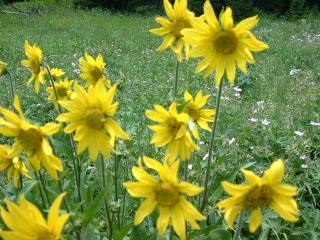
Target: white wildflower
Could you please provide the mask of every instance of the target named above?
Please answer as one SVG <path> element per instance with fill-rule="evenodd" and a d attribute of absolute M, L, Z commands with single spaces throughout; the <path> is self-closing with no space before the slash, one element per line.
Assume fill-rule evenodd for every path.
<path fill-rule="evenodd" d="M 270 124 L 270 121 L 266 119 L 262 119 L 264 120 L 261 120 L 261 124 L 267 126 Z"/>
<path fill-rule="evenodd" d="M 298 136 L 303 136 L 304 134 L 304 132 L 298 131 L 294 131 L 294 133 Z"/>
<path fill-rule="evenodd" d="M 313 126 L 320 126 L 320 122 L 316 122 L 312 121 L 309 123 Z"/>

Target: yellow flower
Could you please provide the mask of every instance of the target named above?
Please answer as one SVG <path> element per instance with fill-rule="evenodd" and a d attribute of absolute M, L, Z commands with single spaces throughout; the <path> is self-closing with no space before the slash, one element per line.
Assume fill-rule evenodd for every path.
<path fill-rule="evenodd" d="M 208 122 L 213 122 L 213 115 L 215 114 L 215 110 L 211 109 L 202 109 L 202 107 L 206 104 L 209 97 L 209 95 L 207 95 L 203 96 L 202 91 L 199 91 L 196 96 L 194 100 L 192 96 L 188 91 L 185 91 L 184 95 L 184 99 L 186 103 L 186 105 L 184 109 L 184 112 L 188 114 L 197 125 L 195 125 L 194 124 L 194 128 L 193 132 L 197 138 L 199 138 L 198 133 L 197 124 L 201 128 L 207 130 L 207 131 L 211 131 L 211 129 L 208 124 Z"/>
<path fill-rule="evenodd" d="M 54 84 L 56 91 L 58 99 L 59 100 L 69 100 L 71 96 L 72 92 L 71 88 L 73 84 L 74 81 L 72 80 L 65 79 L 63 80 L 58 81 L 60 82 L 55 82 Z M 45 90 L 51 95 L 48 96 L 48 100 L 52 101 L 57 107 L 57 101 L 54 89 L 53 87 L 49 87 Z"/>
<path fill-rule="evenodd" d="M 35 171 L 39 171 L 42 164 L 47 171 L 54 179 L 58 179 L 57 171 L 63 171 L 63 166 L 61 162 L 57 157 L 53 155 L 52 150 L 48 138 L 48 136 L 52 135 L 58 131 L 60 127 L 57 123 L 50 122 L 41 127 L 32 124 L 27 120 L 25 119 L 19 100 L 20 99 L 15 95 L 14 104 L 15 108 L 19 114 L 19 116 L 13 112 L 7 109 L 0 107 L 0 113 L 3 118 L 0 118 L 0 134 L 9 137 L 15 137 L 15 141 L 12 147 L 12 150 L 10 154 L 10 158 L 18 155 L 25 151 L 30 162 L 32 167 Z"/>
<path fill-rule="evenodd" d="M 87 81 L 87 86 L 92 85 L 96 85 L 97 81 L 98 83 L 101 79 L 108 89 L 111 87 L 110 81 L 105 77 L 104 73 L 104 69 L 106 64 L 103 59 L 102 55 L 100 53 L 97 57 L 96 60 L 91 56 L 89 54 L 85 53 L 85 57 L 79 60 L 81 73 L 80 76 L 83 79 Z"/>
<path fill-rule="evenodd" d="M 51 68 L 53 69 L 50 69 L 50 73 L 53 79 L 54 80 L 56 81 L 60 79 L 60 77 L 61 77 L 66 73 L 61 69 L 55 68 Z"/>
<path fill-rule="evenodd" d="M 168 160 L 170 165 L 179 157 L 182 160 L 186 160 L 190 158 L 191 154 L 194 150 L 199 150 L 199 148 L 194 142 L 188 128 L 189 119 L 189 115 L 185 113 L 178 113 L 177 109 L 177 105 L 174 101 L 170 106 L 168 111 L 160 105 L 154 105 L 155 111 L 151 110 L 146 110 L 146 116 L 153 121 L 159 122 L 159 125 L 148 126 L 151 130 L 155 132 L 151 140 L 151 144 L 155 144 L 156 147 L 167 145 L 166 154 L 166 160 Z"/>
<path fill-rule="evenodd" d="M 7 64 L 4 62 L 0 60 L 0 76 L 6 75 L 8 72 L 7 68 Z"/>
<path fill-rule="evenodd" d="M 217 206 L 224 212 L 225 220 L 231 228 L 234 222 L 234 221 L 238 214 L 245 209 L 252 210 L 249 227 L 250 232 L 255 232 L 261 224 L 261 208 L 268 206 L 278 213 L 283 219 L 290 222 L 294 222 L 298 220 L 297 216 L 299 212 L 296 201 L 293 197 L 297 195 L 297 187 L 282 183 L 284 175 L 284 164 L 282 160 L 278 160 L 273 163 L 269 169 L 265 171 L 263 177 L 259 177 L 252 172 L 247 170 L 241 170 L 246 180 L 246 184 L 234 184 L 227 182 L 221 182 L 224 189 L 231 197 L 228 198 L 219 202 Z"/>
<path fill-rule="evenodd" d="M 153 169 L 159 174 L 159 179 L 147 173 L 142 166 L 141 160 L 138 161 L 139 165 L 138 167 L 133 167 L 132 172 L 137 181 L 138 182 L 125 182 L 124 186 L 132 197 L 141 198 L 145 198 L 135 215 L 134 224 L 137 225 L 141 223 L 144 219 L 146 217 L 151 214 L 156 207 L 159 206 L 159 216 L 157 220 L 157 228 L 160 235 L 163 235 L 168 226 L 172 225 L 180 239 L 186 239 L 186 222 L 189 222 L 194 229 L 198 229 L 200 228 L 196 221 L 200 221 L 206 219 L 191 203 L 187 201 L 186 196 L 194 196 L 203 191 L 203 189 L 187 182 L 179 182 L 178 177 L 179 161 L 175 161 L 172 166 L 168 166 L 166 163 L 162 164 L 156 160 L 147 157 L 143 157 L 143 160 L 147 167 Z"/>
<path fill-rule="evenodd" d="M 11 150 L 8 146 L 4 145 L 0 145 L 0 171 L 2 171 L 7 168 L 7 179 L 9 183 L 13 177 L 15 187 L 19 187 L 19 182 L 20 176 L 21 174 L 29 178 L 28 171 L 25 165 L 19 158 L 19 156 L 9 157 Z"/>
<path fill-rule="evenodd" d="M 87 147 L 89 149 L 89 153 L 93 160 L 96 160 L 99 153 L 102 153 L 105 158 L 108 159 L 110 152 L 114 147 L 116 137 L 126 140 L 130 139 L 129 137 L 112 117 L 113 117 L 116 112 L 118 106 L 118 102 L 113 103 L 113 99 L 116 91 L 116 85 L 114 85 L 107 91 L 104 84 L 101 80 L 94 86 L 90 84 L 88 91 L 87 91 L 82 87 L 75 83 L 75 92 L 70 101 L 61 101 L 59 102 L 68 112 L 62 114 L 58 116 L 57 120 L 63 122 L 69 122 L 69 125 L 65 127 L 64 131 L 69 134 L 75 130 L 74 140 L 79 142 L 77 148 L 78 154 L 82 153 Z"/>
<path fill-rule="evenodd" d="M 206 69 L 206 78 L 215 71 L 215 81 L 216 85 L 220 85 L 221 80 L 224 74 L 226 73 L 228 79 L 231 84 L 234 84 L 237 65 L 242 72 L 247 73 L 247 69 L 246 62 L 253 64 L 255 61 L 251 51 L 259 52 L 269 47 L 264 43 L 256 39 L 256 38 L 249 30 L 256 26 L 259 20 L 257 16 L 252 17 L 244 20 L 234 27 L 232 15 L 232 11 L 229 7 L 221 14 L 220 23 L 217 19 L 209 0 L 207 0 L 204 5 L 204 11 L 205 21 L 201 20 L 201 18 L 195 19 L 192 23 L 193 29 L 185 29 L 182 32 L 187 42 L 191 44 L 190 57 L 204 57 L 196 69 L 196 74 Z"/>
<path fill-rule="evenodd" d="M 155 20 L 162 26 L 159 28 L 150 30 L 150 32 L 155 34 L 159 36 L 164 36 L 164 40 L 160 46 L 157 50 L 162 51 L 170 47 L 176 55 L 180 63 L 182 60 L 182 50 L 184 47 L 186 57 L 188 60 L 189 52 L 189 44 L 186 43 L 183 37 L 182 30 L 186 28 L 191 28 L 191 19 L 194 18 L 194 14 L 187 9 L 187 0 L 175 0 L 173 7 L 168 0 L 163 0 L 164 9 L 169 19 L 162 17 L 157 17 Z"/>
<path fill-rule="evenodd" d="M 35 92 L 38 93 L 39 92 L 40 84 L 42 84 L 46 81 L 44 77 L 46 73 L 45 67 L 44 69 L 42 65 L 43 59 L 43 55 L 41 49 L 35 45 L 31 46 L 27 40 L 25 43 L 25 53 L 28 58 L 27 60 L 22 60 L 22 65 L 30 69 L 32 75 L 28 81 L 28 85 L 29 85 L 34 81 L 35 81 L 34 86 Z"/>
<path fill-rule="evenodd" d="M 49 211 L 48 216 L 48 220 L 46 221 L 41 213 L 36 206 L 27 200 L 22 196 L 20 199 L 20 204 L 18 205 L 8 200 L 4 200 L 7 206 L 8 211 L 1 207 L 1 216 L 3 221 L 7 226 L 10 230 L 0 230 L 0 236 L 5 240 L 60 240 L 63 229 L 65 225 L 69 218 L 69 214 L 59 214 L 59 209 L 65 193 L 58 196 L 53 203 Z"/>

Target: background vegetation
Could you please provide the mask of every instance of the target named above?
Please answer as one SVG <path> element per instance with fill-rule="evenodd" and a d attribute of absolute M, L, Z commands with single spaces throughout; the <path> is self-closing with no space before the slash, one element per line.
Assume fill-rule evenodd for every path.
<path fill-rule="evenodd" d="M 240 167 L 254 165 L 254 169 L 264 170 L 275 159 L 284 158 L 287 166 L 286 182 L 298 185 L 300 190 L 298 198 L 301 214 L 300 221 L 294 224 L 285 223 L 271 211 L 265 216 L 262 229 L 254 235 L 247 235 L 249 239 L 310 239 L 315 240 L 320 238 L 320 191 L 319 187 L 320 153 L 320 127 L 315 124 L 320 122 L 320 28 L 320 15 L 304 16 L 296 22 L 263 15 L 259 26 L 254 33 L 271 47 L 257 56 L 257 64 L 250 67 L 249 76 L 244 76 L 239 73 L 238 88 L 228 87 L 223 88 L 223 100 L 217 142 L 219 149 L 217 157 L 211 171 L 216 174 L 211 186 L 213 190 L 210 199 L 210 205 L 206 210 L 212 230 L 220 216 L 214 205 L 222 196 L 222 190 L 219 184 L 222 179 L 239 179 L 236 173 Z M 51 105 L 47 103 L 44 91 L 38 96 L 34 96 L 32 87 L 25 87 L 29 73 L 19 63 L 24 57 L 23 45 L 25 40 L 38 44 L 43 50 L 47 63 L 65 70 L 69 78 L 78 79 L 78 59 L 87 52 L 95 56 L 102 53 L 107 63 L 107 74 L 110 80 L 121 84 L 121 90 L 118 95 L 120 110 L 117 116 L 123 127 L 134 139 L 128 143 L 120 142 L 119 147 L 121 151 L 119 181 L 123 182 L 132 178 L 129 168 L 136 163 L 136 159 L 143 154 L 160 159 L 164 152 L 148 144 L 152 133 L 145 127 L 149 124 L 144 115 L 145 110 L 158 103 L 166 106 L 173 81 L 175 66 L 175 56 L 169 51 L 159 53 L 154 50 L 159 46 L 161 39 L 150 34 L 148 30 L 157 26 L 153 17 L 147 17 L 97 10 L 86 11 L 63 8 L 57 6 L 20 3 L 14 6 L 25 12 L 37 12 L 27 16 L 0 13 L 0 58 L 9 64 L 15 82 L 15 86 L 29 119 L 42 123 L 55 118 L 55 111 Z M 124 198 L 111 200 L 114 215 L 121 214 L 123 220 L 117 239 L 123 239 L 128 233 L 128 239 L 142 239 L 141 234 L 149 234 L 151 239 L 156 239 L 151 221 L 146 221 L 140 226 L 132 229 L 132 217 L 140 202 L 125 195 L 124 189 L 118 185 L 118 191 L 124 194 Z M 213 96 L 210 101 L 213 106 L 215 91 L 212 79 L 203 80 L 201 76 L 194 75 L 196 60 L 182 63 L 179 86 L 179 98 L 182 99 L 183 90 L 187 90 L 194 94 L 200 89 Z M 198 183 L 203 177 L 209 134 L 200 144 L 202 149 L 189 164 L 188 177 L 191 182 Z M 83 162 L 82 169 L 85 201 L 90 204 L 99 190 L 93 175 L 96 170 L 92 162 Z M 104 222 L 99 219 L 99 211 L 91 205 L 87 209 L 98 211 L 86 229 L 87 239 L 98 239 L 99 232 L 104 231 Z M 39 193 L 32 180 L 27 180 L 26 188 L 21 191 L 32 201 L 39 205 Z M 0 104 L 6 107 L 10 104 L 8 83 L 3 77 L 0 92 Z M 62 176 L 66 190 L 73 189 L 73 174 L 68 166 L 68 162 L 64 161 L 66 169 Z M 0 192 L 9 199 L 14 198 L 15 192 L 11 185 L 6 185 L 2 176 Z M 114 191 L 114 162 L 109 160 L 108 173 L 109 194 Z M 48 180 L 47 184 L 52 200 L 57 194 L 56 182 Z M 58 155 L 64 160 L 69 153 L 67 149 Z M 57 136 L 54 143 L 63 146 L 63 141 Z"/>

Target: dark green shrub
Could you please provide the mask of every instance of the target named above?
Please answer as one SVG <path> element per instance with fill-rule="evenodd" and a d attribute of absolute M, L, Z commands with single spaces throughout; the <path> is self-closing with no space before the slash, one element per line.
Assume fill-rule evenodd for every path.
<path fill-rule="evenodd" d="M 306 1 L 304 0 L 291 0 L 290 8 L 288 14 L 289 17 L 292 18 L 296 18 L 303 15 L 304 12 L 306 8 Z"/>
<path fill-rule="evenodd" d="M 211 0 L 211 3 L 215 10 L 217 15 L 218 16 L 221 10 L 226 7 L 228 6 L 232 8 L 233 10 L 233 14 L 236 19 L 240 19 L 246 17 L 251 16 L 255 13 L 254 0 Z M 203 5 L 205 1 L 206 0 L 189 0 L 189 8 L 193 11 L 199 16 L 203 13 Z"/>

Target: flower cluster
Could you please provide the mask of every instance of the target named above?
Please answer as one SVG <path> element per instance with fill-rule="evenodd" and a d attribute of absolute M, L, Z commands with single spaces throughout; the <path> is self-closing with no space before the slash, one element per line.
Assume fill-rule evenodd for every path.
<path fill-rule="evenodd" d="M 134 224 L 138 225 L 147 217 L 155 212 L 157 230 L 161 236 L 170 227 L 181 240 L 187 239 L 187 224 L 191 225 L 192 229 L 200 229 L 199 222 L 207 219 L 201 212 L 209 201 L 207 196 L 210 192 L 209 174 L 214 146 L 214 142 L 224 77 L 232 86 L 235 82 L 237 68 L 247 74 L 247 65 L 255 62 L 252 52 L 260 52 L 269 47 L 254 36 L 250 30 L 258 24 L 258 16 L 245 19 L 234 26 L 231 7 L 223 10 L 218 19 L 209 0 L 203 6 L 204 14 L 198 18 L 187 8 L 187 0 L 175 0 L 172 5 L 168 0 L 162 0 L 167 17 L 157 17 L 155 21 L 162 25 L 149 31 L 165 38 L 157 50 L 161 51 L 169 48 L 176 54 L 177 62 L 174 99 L 167 108 L 160 104 L 155 104 L 153 109 L 145 112 L 146 117 L 156 123 L 148 126 L 153 133 L 150 143 L 158 147 L 165 147 L 164 158 L 160 161 L 145 156 L 137 160 L 136 166 L 132 167 L 132 174 L 136 180 L 126 181 L 123 185 L 131 196 L 144 199 L 134 216 Z M 101 192 L 97 198 L 98 202 L 103 197 L 107 220 L 109 240 L 115 238 L 112 234 L 115 227 L 113 214 L 110 214 L 109 203 L 105 197 L 106 189 L 105 160 L 110 159 L 111 153 L 118 154 L 117 139 L 126 140 L 131 139 L 115 118 L 119 105 L 115 99 L 119 87 L 107 79 L 105 72 L 106 64 L 101 53 L 95 58 L 87 53 L 79 61 L 79 80 L 65 78 L 66 73 L 63 69 L 51 68 L 47 65 L 41 49 L 36 45 L 31 45 L 27 40 L 24 47 L 27 58 L 21 63 L 32 72 L 27 85 L 34 83 L 34 90 L 36 94 L 40 93 L 42 85 L 49 83 L 46 87 L 47 99 L 56 107 L 57 115 L 55 121 L 42 124 L 35 124 L 25 116 L 18 96 L 12 92 L 14 111 L 0 106 L 0 134 L 9 139 L 10 144 L 0 145 L 0 171 L 6 170 L 7 180 L 20 190 L 23 186 L 23 176 L 29 179 L 35 176 L 40 184 L 41 201 L 49 212 L 46 221 L 39 209 L 24 197 L 20 196 L 19 205 L 5 198 L 6 207 L 0 207 L 0 215 L 7 229 L 0 230 L 0 236 L 5 240 L 19 239 L 42 240 L 58 240 L 62 238 L 64 226 L 70 217 L 70 213 L 59 214 L 59 210 L 63 199 L 67 211 L 71 211 L 65 198 L 62 182 L 59 182 L 60 192 L 51 205 L 49 197 L 44 197 L 46 190 L 45 181 L 38 179 L 38 173 L 44 168 L 53 179 L 62 181 L 61 174 L 64 169 L 64 161 L 58 157 L 53 136 L 59 132 L 63 141 L 68 138 L 72 155 L 75 185 L 77 191 L 78 205 L 84 215 L 84 219 L 90 218 L 83 210 L 82 186 L 83 174 L 78 156 L 87 150 L 90 157 L 93 161 L 100 159 Z M 242 184 L 234 184 L 222 180 L 222 188 L 231 196 L 218 202 L 217 206 L 222 213 L 228 226 L 232 228 L 238 215 L 250 212 L 249 223 L 249 232 L 255 232 L 261 224 L 264 207 L 269 207 L 278 213 L 285 221 L 294 222 L 298 220 L 299 211 L 297 203 L 294 198 L 297 194 L 297 187 L 283 183 L 285 165 L 282 160 L 278 160 L 260 177 L 251 171 L 242 169 L 246 182 Z M 176 101 L 178 74 L 178 67 L 183 58 L 183 49 L 185 58 L 201 58 L 195 73 L 205 72 L 205 77 L 215 74 L 215 84 L 219 86 L 215 109 L 207 108 L 209 97 L 199 90 L 195 96 L 184 90 L 183 102 Z M 184 163 L 201 147 L 197 144 L 202 138 L 200 128 L 211 134 L 209 150 L 205 157 L 207 164 L 203 187 L 199 187 L 187 181 L 187 169 L 192 169 L 193 163 Z M 8 75 L 11 79 L 7 64 L 0 60 L 0 77 Z M 178 176 L 182 164 L 185 164 L 185 180 L 181 181 Z M 116 192 L 118 180 L 117 171 L 118 163 L 115 156 L 115 166 L 114 180 Z M 202 192 L 197 209 L 192 198 Z M 70 228 L 80 240 L 80 232 L 77 225 Z M 240 216 L 239 227 L 243 223 Z M 72 164 L 65 164 L 67 169 Z M 234 137 L 229 144 L 235 141 Z"/>

